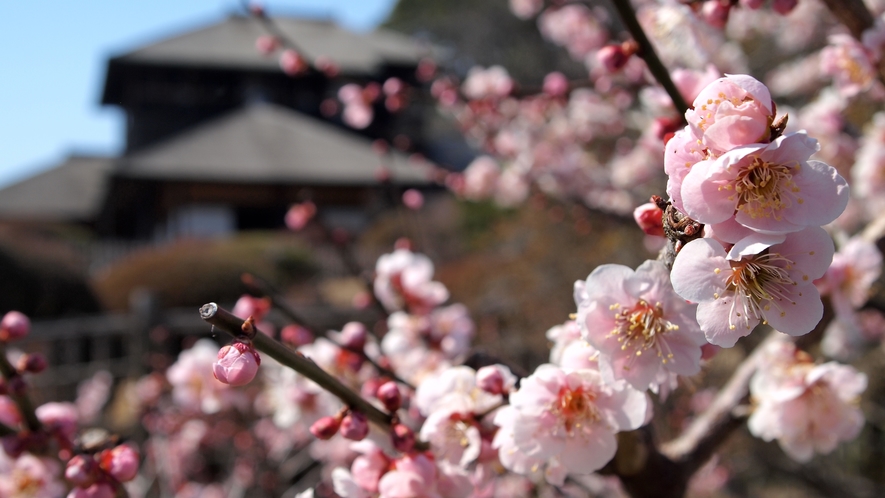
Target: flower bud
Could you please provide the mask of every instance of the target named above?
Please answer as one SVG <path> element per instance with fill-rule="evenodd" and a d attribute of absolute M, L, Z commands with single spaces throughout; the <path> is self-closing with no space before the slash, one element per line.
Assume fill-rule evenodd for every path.
<path fill-rule="evenodd" d="M 8 427 L 13 428 L 17 427 L 21 423 L 22 419 L 16 403 L 10 398 L 4 395 L 0 395 L 0 422 Z"/>
<path fill-rule="evenodd" d="M 21 356 L 17 363 L 18 372 L 39 373 L 45 370 L 48 365 L 46 357 L 39 353 L 29 353 Z"/>
<path fill-rule="evenodd" d="M 798 4 L 798 0 L 773 0 L 771 5 L 773 10 L 779 14 L 786 15 L 790 13 Z"/>
<path fill-rule="evenodd" d="M 626 53 L 621 45 L 608 45 L 601 48 L 597 53 L 597 60 L 608 72 L 613 73 L 618 71 L 624 67 L 632 54 Z"/>
<path fill-rule="evenodd" d="M 237 341 L 220 349 L 217 359 L 213 364 L 213 374 L 220 382 L 234 386 L 239 386 L 247 384 L 256 376 L 260 362 L 260 356 L 254 349 L 251 344 L 247 344 Z"/>
<path fill-rule="evenodd" d="M 339 417 L 325 416 L 316 421 L 309 429 L 312 434 L 317 438 L 323 440 L 331 439 L 338 431 L 341 424 L 341 420 Z"/>
<path fill-rule="evenodd" d="M 414 447 L 415 443 L 415 437 L 414 432 L 404 424 L 398 423 L 392 427 L 392 443 L 395 449 L 401 452 L 406 453 L 410 452 Z"/>
<path fill-rule="evenodd" d="M 87 488 L 93 484 L 99 475 L 99 464 L 89 455 L 77 455 L 68 461 L 65 471 L 65 478 L 77 487 Z"/>
<path fill-rule="evenodd" d="M 135 478 L 139 467 L 140 457 L 138 452 L 133 448 L 125 444 L 116 446 L 112 449 L 103 451 L 100 457 L 100 467 L 120 482 L 128 482 Z"/>
<path fill-rule="evenodd" d="M 731 5 L 730 1 L 714 0 L 708 0 L 701 6 L 701 15 L 705 22 L 713 27 L 721 29 L 726 26 L 730 11 Z"/>
<path fill-rule="evenodd" d="M 399 409 L 402 403 L 402 396 L 400 390 L 394 381 L 388 381 L 377 388 L 376 396 L 384 405 L 387 410 L 392 413 Z"/>
<path fill-rule="evenodd" d="M 562 72 L 551 72 L 545 76 L 543 83 L 543 92 L 551 96 L 565 96 L 569 89 L 569 83 L 567 78 Z"/>
<path fill-rule="evenodd" d="M 342 328 L 340 336 L 341 346 L 347 349 L 357 351 L 362 351 L 365 347 L 368 331 L 365 325 L 359 322 L 349 322 Z"/>
<path fill-rule="evenodd" d="M 499 367 L 492 365 L 490 366 L 481 367 L 476 373 L 477 386 L 481 389 L 492 394 L 502 394 L 504 391 L 504 387 L 505 379 Z"/>
<path fill-rule="evenodd" d="M 269 55 L 275 51 L 279 48 L 279 41 L 276 37 L 269 35 L 262 35 L 257 38 L 255 44 L 256 50 L 263 55 Z"/>
<path fill-rule="evenodd" d="M 6 313 L 0 322 L 0 341 L 7 342 L 7 341 L 19 339 L 27 335 L 30 331 L 31 324 L 27 316 L 20 312 L 16 311 L 11 311 Z"/>
<path fill-rule="evenodd" d="M 293 347 L 299 347 L 313 342 L 314 338 L 313 334 L 305 328 L 296 324 L 291 324 L 283 328 L 280 333 L 282 342 Z"/>
<path fill-rule="evenodd" d="M 280 66 L 284 73 L 290 76 L 296 76 L 305 73 L 310 68 L 306 60 L 301 54 L 294 50 L 290 49 L 286 49 L 281 54 L 279 60 Z"/>
<path fill-rule="evenodd" d="M 419 191 L 415 189 L 408 189 L 403 193 L 402 198 L 403 204 L 408 208 L 412 210 L 417 210 L 421 208 L 424 203 L 424 199 L 423 194 Z"/>
<path fill-rule="evenodd" d="M 634 211 L 633 216 L 638 226 L 648 235 L 664 237 L 663 222 L 663 211 L 654 203 L 650 202 L 637 207 Z"/>
<path fill-rule="evenodd" d="M 348 439 L 356 441 L 361 441 L 368 435 L 369 429 L 368 421 L 366 415 L 360 412 L 350 411 L 342 420 L 340 427 L 340 431 L 342 436 Z"/>

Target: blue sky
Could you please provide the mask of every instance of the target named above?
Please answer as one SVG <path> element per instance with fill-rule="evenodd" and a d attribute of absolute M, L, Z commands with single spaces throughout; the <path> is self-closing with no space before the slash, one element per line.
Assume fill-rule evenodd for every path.
<path fill-rule="evenodd" d="M 54 165 L 70 152 L 113 154 L 121 148 L 123 136 L 122 115 L 116 108 L 100 107 L 99 102 L 106 58 L 165 36 L 222 18 L 239 7 L 239 0 L 154 0 L 144 1 L 96 0 L 84 1 L 29 0 L 0 3 L 0 151 L 0 187 L 24 178 Z M 369 30 L 384 20 L 395 4 L 395 0 L 268 0 L 263 3 L 269 12 L 332 18 L 340 24 L 356 30 Z"/>

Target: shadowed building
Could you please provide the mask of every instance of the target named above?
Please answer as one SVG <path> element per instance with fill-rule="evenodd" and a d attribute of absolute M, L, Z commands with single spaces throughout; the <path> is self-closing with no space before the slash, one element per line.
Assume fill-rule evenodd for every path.
<path fill-rule="evenodd" d="M 60 166 L 0 191 L 0 220 L 82 224 L 91 228 L 104 239 L 161 241 L 187 236 L 212 236 L 245 229 L 282 227 L 285 210 L 294 202 L 313 200 L 332 224 L 352 229 L 362 226 L 371 212 L 382 208 L 405 187 L 431 187 L 431 167 L 407 159 L 414 151 L 438 163 L 462 167 L 469 157 L 462 143 L 429 138 L 424 126 L 430 103 L 418 97 L 402 113 L 389 113 L 380 100 L 374 105 L 374 120 L 366 129 L 356 131 L 343 125 L 338 113 L 328 112 L 340 88 L 347 83 L 382 83 L 392 76 L 413 84 L 418 63 L 430 54 L 428 48 L 404 36 L 381 30 L 364 34 L 352 33 L 326 21 L 273 18 L 275 29 L 294 44 L 309 62 L 323 56 L 337 64 L 338 73 L 330 76 L 316 70 L 293 78 L 281 72 L 277 53 L 267 57 L 255 50 L 255 39 L 268 33 L 263 20 L 234 14 L 221 22 L 154 43 L 110 59 L 101 103 L 120 107 L 126 115 L 126 148 L 120 157 L 71 156 Z M 371 145 L 378 138 L 407 148 L 380 156 Z"/>

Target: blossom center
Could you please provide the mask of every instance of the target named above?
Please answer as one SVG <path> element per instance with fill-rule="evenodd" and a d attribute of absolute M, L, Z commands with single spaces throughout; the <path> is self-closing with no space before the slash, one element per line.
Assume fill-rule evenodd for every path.
<path fill-rule="evenodd" d="M 568 434 L 571 435 L 573 430 L 581 428 L 584 424 L 598 421 L 600 416 L 595 404 L 596 397 L 595 393 L 582 387 L 571 389 L 567 387 L 560 388 L 558 399 L 553 411 L 558 414 L 562 421 Z"/>
<path fill-rule="evenodd" d="M 732 301 L 732 315 L 742 318 L 746 327 L 750 329 L 749 320 L 754 319 L 764 320 L 763 312 L 769 312 L 773 304 L 783 317 L 786 313 L 783 305 L 789 303 L 796 304 L 791 298 L 791 287 L 798 285 L 790 277 L 787 270 L 792 267 L 793 262 L 780 254 L 772 253 L 766 253 L 754 257 L 736 261 L 730 261 L 732 272 L 726 279 L 726 291 L 730 291 L 741 297 Z M 736 328 L 729 317 L 729 325 L 732 330 Z"/>
<path fill-rule="evenodd" d="M 742 169 L 731 183 L 719 187 L 719 190 L 734 190 L 734 194 L 727 199 L 737 201 L 737 210 L 742 211 L 754 219 L 762 217 L 768 218 L 773 217 L 777 220 L 781 219 L 780 211 L 791 206 L 793 197 L 799 205 L 805 201 L 796 195 L 801 190 L 792 179 L 793 174 L 799 170 L 800 166 L 798 162 L 791 165 L 772 163 L 765 161 L 758 157 L 754 157 L 750 165 Z"/>
<path fill-rule="evenodd" d="M 665 364 L 674 357 L 664 340 L 664 335 L 669 331 L 678 330 L 678 326 L 665 319 L 662 304 L 658 302 L 653 305 L 644 300 L 639 300 L 632 308 L 623 309 L 619 303 L 609 307 L 614 311 L 615 327 L 611 333 L 621 345 L 621 350 L 626 351 L 631 348 L 635 349 L 634 356 L 641 356 L 645 350 L 653 349 Z M 629 368 L 628 364 L 625 368 Z"/>

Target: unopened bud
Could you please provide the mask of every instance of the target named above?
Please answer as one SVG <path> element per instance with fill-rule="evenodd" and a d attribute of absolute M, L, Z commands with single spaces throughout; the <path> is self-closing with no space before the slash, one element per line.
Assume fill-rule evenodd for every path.
<path fill-rule="evenodd" d="M 608 72 L 613 73 L 622 69 L 627 63 L 631 54 L 626 53 L 622 46 L 623 45 L 608 45 L 601 48 L 597 53 L 597 60 Z"/>
<path fill-rule="evenodd" d="M 368 331 L 365 325 L 359 322 L 349 322 L 342 328 L 340 336 L 341 342 L 341 346 L 348 349 L 358 351 L 362 351 L 365 346 L 368 334 Z"/>
<path fill-rule="evenodd" d="M 798 0 L 772 0 L 772 9 L 776 12 L 782 15 L 786 15 L 790 13 L 798 4 Z"/>
<path fill-rule="evenodd" d="M 99 475 L 99 464 L 89 455 L 77 455 L 68 461 L 65 471 L 65 478 L 77 487 L 87 488 L 93 484 Z"/>
<path fill-rule="evenodd" d="M 313 334 L 305 328 L 296 324 L 292 324 L 284 327 L 280 333 L 282 342 L 293 347 L 299 347 L 313 342 L 314 338 Z"/>
<path fill-rule="evenodd" d="M 402 396 L 399 388 L 394 381 L 388 381 L 377 388 L 376 396 L 383 404 L 388 411 L 392 413 L 399 409 L 402 403 Z"/>
<path fill-rule="evenodd" d="M 663 211 L 655 204 L 650 202 L 637 207 L 634 211 L 633 216 L 638 226 L 648 235 L 664 237 L 663 222 Z"/>
<path fill-rule="evenodd" d="M 45 356 L 39 353 L 29 353 L 21 356 L 18 361 L 17 368 L 19 372 L 38 373 L 42 372 L 47 368 L 48 364 Z"/>
<path fill-rule="evenodd" d="M 263 55 L 269 55 L 279 48 L 279 41 L 276 37 L 268 35 L 262 35 L 257 38 L 255 44 L 256 50 Z"/>
<path fill-rule="evenodd" d="M 342 436 L 350 440 L 359 441 L 363 440 L 368 434 L 369 430 L 368 419 L 364 413 L 352 411 L 343 418 L 340 427 L 340 431 Z"/>
<path fill-rule="evenodd" d="M 545 76 L 543 83 L 543 90 L 547 95 L 554 96 L 565 96 L 569 89 L 569 82 L 566 76 L 560 72 L 551 72 Z"/>
<path fill-rule="evenodd" d="M 213 364 L 213 374 L 220 382 L 234 386 L 238 386 L 246 384 L 253 380 L 257 373 L 260 363 L 260 356 L 251 345 L 237 341 L 220 349 L 217 359 Z"/>
<path fill-rule="evenodd" d="M 140 457 L 138 451 L 125 444 L 116 446 L 112 449 L 103 451 L 100 457 L 100 467 L 120 482 L 128 482 L 136 477 L 139 466 Z"/>
<path fill-rule="evenodd" d="M 323 440 L 331 439 L 338 431 L 341 424 L 341 420 L 339 417 L 325 416 L 316 421 L 309 429 L 312 434 L 317 438 Z"/>
<path fill-rule="evenodd" d="M 477 387 L 491 394 L 502 394 L 504 391 L 504 385 L 505 381 L 504 376 L 499 368 L 493 365 L 480 368 L 476 373 Z"/>
<path fill-rule="evenodd" d="M 705 22 L 713 27 L 721 29 L 726 26 L 730 11 L 731 5 L 731 1 L 713 0 L 708 0 L 701 6 L 701 15 Z"/>
<path fill-rule="evenodd" d="M 392 427 L 392 443 L 395 449 L 401 452 L 406 453 L 410 452 L 414 447 L 415 443 L 415 437 L 414 432 L 404 424 L 398 423 Z"/>
<path fill-rule="evenodd" d="M 412 210 L 418 210 L 423 206 L 424 202 L 424 198 L 423 194 L 419 191 L 415 189 L 408 189 L 403 193 L 402 198 L 403 204 L 408 208 Z"/>
<path fill-rule="evenodd" d="M 21 312 L 15 311 L 11 311 L 5 314 L 0 324 L 0 341 L 6 342 L 7 341 L 19 339 L 27 335 L 30 331 L 31 324 L 29 318 Z"/>
<path fill-rule="evenodd" d="M 290 49 L 286 49 L 281 54 L 279 60 L 280 66 L 284 73 L 290 76 L 296 76 L 305 73 L 309 69 L 309 65 L 306 59 L 297 51 Z"/>

